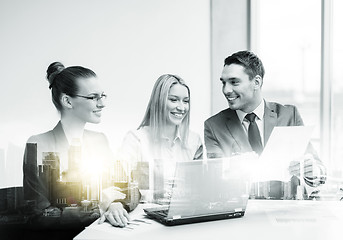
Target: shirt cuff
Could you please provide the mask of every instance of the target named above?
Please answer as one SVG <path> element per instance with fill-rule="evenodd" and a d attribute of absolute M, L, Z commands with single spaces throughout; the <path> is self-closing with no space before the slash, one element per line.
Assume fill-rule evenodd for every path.
<path fill-rule="evenodd" d="M 102 191 L 102 200 L 99 204 L 99 209 L 100 207 L 101 211 L 106 212 L 111 203 L 117 200 L 121 200 L 125 199 L 126 195 L 127 194 L 122 193 L 119 188 L 113 186 L 108 188 L 107 188 Z"/>

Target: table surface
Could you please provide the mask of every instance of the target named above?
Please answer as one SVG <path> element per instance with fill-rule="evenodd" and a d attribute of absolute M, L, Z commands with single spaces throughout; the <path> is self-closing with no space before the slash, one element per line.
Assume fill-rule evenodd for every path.
<path fill-rule="evenodd" d="M 287 239 L 318 239 L 343 240 L 343 201 L 321 201 L 299 200 L 249 200 L 246 211 L 245 216 L 238 218 L 190 224 L 168 227 L 146 217 L 142 209 L 148 206 L 141 204 L 130 214 L 131 220 L 136 219 L 143 219 L 145 223 L 138 223 L 138 225 L 130 225 L 129 228 L 116 228 L 107 223 L 98 225 L 97 220 L 74 238 L 75 240 L 88 239 L 136 239 L 143 240 L 162 239 L 166 240 L 171 239 L 210 239 L 218 236 L 227 238 L 238 237 L 241 239 L 276 239 L 280 240 Z"/>

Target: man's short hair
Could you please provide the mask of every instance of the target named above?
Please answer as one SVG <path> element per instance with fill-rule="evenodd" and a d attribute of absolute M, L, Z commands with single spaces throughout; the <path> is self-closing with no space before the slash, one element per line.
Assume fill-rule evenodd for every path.
<path fill-rule="evenodd" d="M 250 81 L 252 79 L 257 75 L 261 76 L 262 80 L 263 79 L 265 72 L 264 67 L 262 62 L 253 52 L 247 51 L 239 51 L 226 58 L 224 62 L 224 66 L 232 64 L 237 64 L 243 66 L 245 69 L 245 71 L 249 76 Z"/>

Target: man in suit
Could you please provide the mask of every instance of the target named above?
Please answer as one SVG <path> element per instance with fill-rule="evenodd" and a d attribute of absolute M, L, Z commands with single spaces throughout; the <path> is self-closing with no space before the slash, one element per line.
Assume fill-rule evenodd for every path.
<path fill-rule="evenodd" d="M 239 51 L 226 58 L 221 76 L 222 88 L 223 93 L 228 102 L 229 107 L 206 120 L 204 126 L 204 139 L 208 157 L 230 157 L 234 155 L 254 151 L 260 155 L 269 138 L 274 127 L 277 126 L 299 126 L 303 125 L 302 119 L 296 107 L 291 105 L 284 105 L 277 103 L 264 100 L 261 91 L 265 71 L 262 62 L 254 53 L 247 51 Z M 315 162 L 319 172 L 323 174 L 325 169 L 311 145 L 309 145 L 308 150 L 309 154 L 305 162 L 305 168 L 312 170 L 309 174 L 313 174 L 313 162 Z M 249 139 L 252 123 L 255 127 L 255 140 Z M 299 174 L 299 164 L 290 167 L 293 174 Z M 255 120 L 249 120 L 247 115 L 253 115 Z M 312 180 L 317 178 L 312 176 Z M 314 185 L 314 182 L 309 183 Z"/>

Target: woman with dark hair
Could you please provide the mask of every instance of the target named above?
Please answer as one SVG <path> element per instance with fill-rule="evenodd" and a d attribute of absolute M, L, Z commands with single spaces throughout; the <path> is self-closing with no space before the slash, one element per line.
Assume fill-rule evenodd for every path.
<path fill-rule="evenodd" d="M 79 204 L 83 200 L 99 200 L 103 211 L 107 211 L 106 216 L 110 217 L 112 225 L 123 226 L 127 224 L 128 215 L 122 204 L 118 202 L 112 203 L 112 199 L 106 198 L 106 202 L 102 201 L 101 189 L 110 186 L 109 180 L 110 168 L 114 162 L 113 155 L 106 137 L 103 133 L 87 130 L 85 128 L 86 123 L 100 123 L 102 111 L 105 106 L 106 95 L 100 85 L 96 75 L 92 70 L 79 66 L 64 67 L 60 62 L 54 62 L 47 68 L 47 77 L 51 91 L 53 103 L 60 114 L 60 120 L 52 130 L 41 134 L 32 136 L 28 139 L 25 151 L 23 167 L 24 179 L 24 193 L 25 199 L 36 201 L 36 211 L 46 213 L 59 211 L 58 207 Z M 51 158 L 45 159 L 48 154 L 55 156 L 55 163 L 51 163 Z M 46 170 L 50 169 L 51 173 L 47 179 Z M 121 216 L 114 220 L 113 215 Z"/>
<path fill-rule="evenodd" d="M 142 193 L 143 200 L 150 201 L 168 200 L 170 188 L 168 186 L 174 176 L 175 163 L 178 161 L 187 161 L 202 158 L 203 145 L 200 136 L 196 133 L 189 130 L 190 116 L 190 92 L 189 88 L 183 79 L 178 76 L 170 74 L 166 74 L 159 77 L 154 85 L 146 111 L 142 121 L 137 130 L 129 131 L 124 138 L 121 150 L 121 158 L 132 166 L 132 176 L 133 180 L 137 180 L 139 188 Z M 163 189 L 156 189 L 157 185 L 161 186 L 162 184 L 155 181 L 163 180 Z"/>

